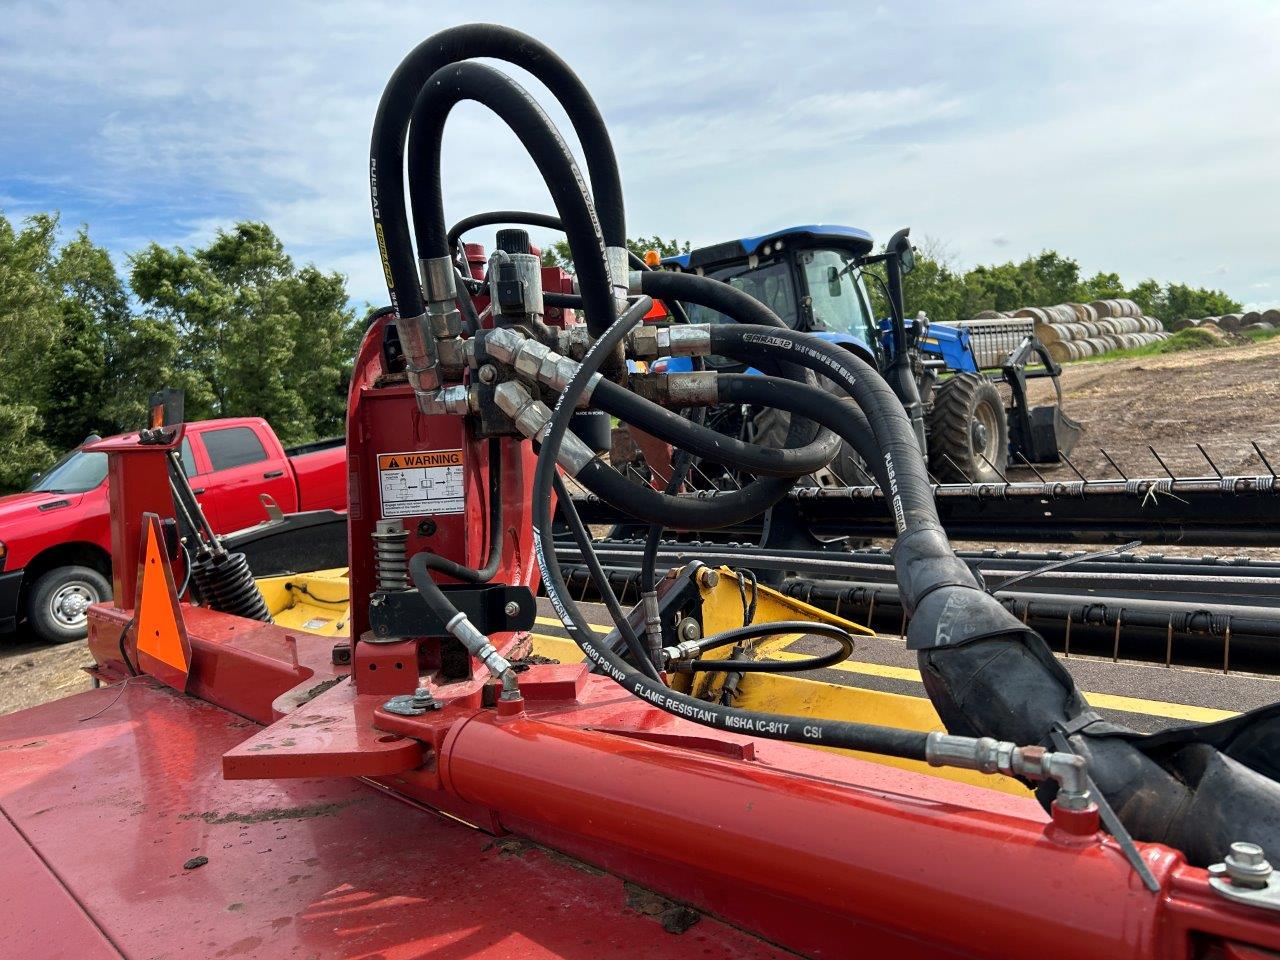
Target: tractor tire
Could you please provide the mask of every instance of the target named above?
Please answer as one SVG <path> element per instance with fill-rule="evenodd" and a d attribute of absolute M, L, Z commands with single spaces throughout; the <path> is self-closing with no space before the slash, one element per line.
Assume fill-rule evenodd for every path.
<path fill-rule="evenodd" d="M 873 483 L 863 460 L 849 444 L 842 441 L 836 456 L 828 467 L 814 474 L 799 478 L 795 485 L 803 487 L 825 487 L 863 486 Z M 759 445 L 779 449 L 785 447 L 790 424 L 790 413 L 773 408 L 762 408 L 754 416 L 748 428 L 748 441 Z M 851 398 L 840 398 L 836 402 L 852 406 L 853 402 Z"/>
<path fill-rule="evenodd" d="M 995 384 L 986 378 L 976 374 L 960 373 L 941 383 L 935 390 L 933 405 L 927 420 L 927 436 L 930 472 L 941 482 L 1000 483 L 1008 461 L 1009 431 L 1007 417 L 1002 398 Z"/>
<path fill-rule="evenodd" d="M 32 631 L 39 639 L 52 644 L 61 644 L 84 639 L 88 632 L 87 611 L 89 606 L 112 598 L 112 586 L 100 572 L 87 566 L 70 565 L 52 569 L 39 576 L 31 586 L 27 599 L 27 620 Z"/>

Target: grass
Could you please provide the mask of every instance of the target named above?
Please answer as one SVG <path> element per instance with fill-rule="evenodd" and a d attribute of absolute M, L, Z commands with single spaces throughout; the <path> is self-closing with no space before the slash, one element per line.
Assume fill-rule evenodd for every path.
<path fill-rule="evenodd" d="M 1231 335 L 1222 335 L 1194 327 L 1188 327 L 1176 332 L 1167 339 L 1139 347 L 1114 351 L 1098 356 L 1088 357 L 1076 362 L 1104 362 L 1123 359 L 1147 357 L 1200 349 L 1224 349 L 1242 345 L 1241 338 L 1254 342 L 1261 342 L 1280 335 L 1280 329 L 1268 331 L 1249 331 Z"/>

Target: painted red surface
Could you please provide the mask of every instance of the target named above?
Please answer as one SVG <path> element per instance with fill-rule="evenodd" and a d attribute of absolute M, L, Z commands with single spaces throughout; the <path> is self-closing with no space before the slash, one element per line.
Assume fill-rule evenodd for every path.
<path fill-rule="evenodd" d="M 242 717 L 142 681 L 72 697 L 0 719 L 0 918 L 4 919 L 2 955 L 27 960 L 114 957 L 339 958 L 516 960 L 526 958 L 768 958 L 784 952 L 707 917 L 678 936 L 627 902 L 638 899 L 618 879 L 510 837 L 499 839 L 443 818 L 358 780 L 224 781 L 219 758 L 256 729 Z M 206 866 L 185 870 L 183 864 L 197 856 L 209 857 Z"/>

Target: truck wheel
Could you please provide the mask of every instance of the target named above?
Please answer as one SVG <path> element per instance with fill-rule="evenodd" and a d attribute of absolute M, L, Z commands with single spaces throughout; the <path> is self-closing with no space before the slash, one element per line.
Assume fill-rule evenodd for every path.
<path fill-rule="evenodd" d="M 90 606 L 111 598 L 112 593 L 110 584 L 99 572 L 86 566 L 74 565 L 52 569 L 38 577 L 29 590 L 27 604 L 27 618 L 34 633 L 44 641 L 57 644 L 71 642 L 85 638 L 87 634 L 87 611 Z"/>
<path fill-rule="evenodd" d="M 868 479 L 870 472 L 854 448 L 842 441 L 838 453 L 829 466 L 811 475 L 799 478 L 796 485 L 804 487 L 827 487 L 864 486 L 874 481 Z M 749 441 L 762 446 L 780 448 L 785 446 L 790 424 L 790 413 L 773 408 L 762 408 L 752 420 L 749 429 Z M 836 402 L 852 405 L 852 398 L 841 398 Z"/>
<path fill-rule="evenodd" d="M 930 472 L 942 482 L 1000 483 L 1008 461 L 1008 424 L 1002 398 L 995 384 L 981 375 L 960 373 L 943 382 L 936 388 L 933 405 L 927 421 Z"/>

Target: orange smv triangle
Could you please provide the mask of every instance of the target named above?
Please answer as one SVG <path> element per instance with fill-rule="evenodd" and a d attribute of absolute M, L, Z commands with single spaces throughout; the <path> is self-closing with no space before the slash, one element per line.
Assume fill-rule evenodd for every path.
<path fill-rule="evenodd" d="M 138 578 L 139 590 L 135 613 L 137 662 L 139 670 L 180 691 L 186 691 L 191 659 L 191 650 L 178 604 L 178 598 L 171 566 L 162 546 L 159 516 L 146 513 L 144 520 L 142 559 Z"/>

